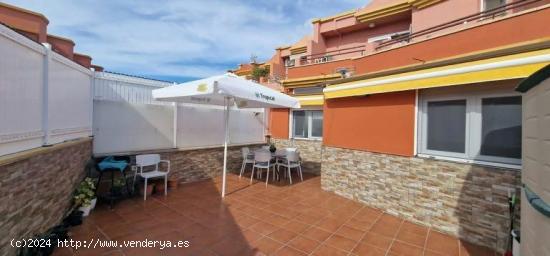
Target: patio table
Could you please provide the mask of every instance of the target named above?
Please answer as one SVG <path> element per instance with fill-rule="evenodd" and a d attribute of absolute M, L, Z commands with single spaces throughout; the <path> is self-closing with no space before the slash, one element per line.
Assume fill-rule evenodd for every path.
<path fill-rule="evenodd" d="M 285 157 L 286 153 L 286 149 L 279 149 L 274 152 L 270 152 L 273 159 L 274 158 L 281 158 Z M 254 156 L 256 152 L 264 152 L 268 150 L 261 149 L 257 149 L 259 150 L 255 150 L 253 153 L 249 153 L 249 156 Z"/>
<path fill-rule="evenodd" d="M 272 161 L 273 161 L 276 163 L 280 160 L 285 158 L 286 156 L 286 152 L 287 152 L 286 148 L 284 149 L 279 149 L 274 152 L 270 152 L 271 154 Z M 255 150 L 253 153 L 249 153 L 249 157 L 250 156 L 254 157 L 255 153 L 258 152 L 264 152 L 269 150 L 263 149 L 257 149 L 259 150 Z M 278 175 L 278 180 L 280 180 L 280 175 Z"/>

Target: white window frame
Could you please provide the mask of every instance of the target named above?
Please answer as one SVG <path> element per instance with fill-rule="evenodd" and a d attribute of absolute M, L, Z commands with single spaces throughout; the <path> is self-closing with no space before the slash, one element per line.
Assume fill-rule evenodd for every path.
<path fill-rule="evenodd" d="M 480 12 L 487 11 L 486 8 L 486 1 L 488 0 L 480 0 L 481 4 L 480 2 Z M 508 4 L 508 1 L 506 0 L 504 1 L 504 5 Z"/>
<path fill-rule="evenodd" d="M 486 165 L 516 169 L 521 168 L 521 159 L 492 156 L 485 156 L 479 154 L 481 148 L 482 124 L 481 116 L 482 106 L 482 99 L 487 98 L 492 98 L 518 96 L 522 95 L 516 92 L 477 91 L 466 93 L 454 93 L 444 94 L 446 93 L 427 95 L 423 94 L 419 96 L 418 115 L 418 134 L 417 149 L 419 157 L 439 158 L 445 160 L 456 161 L 470 163 L 476 163 Z M 462 100 L 466 100 L 466 117 L 465 152 L 461 153 L 432 150 L 427 149 L 427 108 L 428 102 L 432 102 L 454 100 Z"/>
<path fill-rule="evenodd" d="M 323 115 L 323 109 L 321 108 L 303 108 L 299 109 L 291 110 L 290 112 L 289 119 L 290 117 L 289 124 L 289 138 L 299 140 L 322 140 L 322 136 L 320 137 L 312 136 L 312 123 L 313 119 L 310 111 L 320 111 Z M 306 137 L 295 137 L 294 134 L 294 112 L 297 111 L 306 111 L 306 117 L 308 125 L 308 136 Z M 324 115 L 321 116 L 323 116 L 323 120 L 324 119 Z M 323 129 L 324 131 L 324 126 Z"/>

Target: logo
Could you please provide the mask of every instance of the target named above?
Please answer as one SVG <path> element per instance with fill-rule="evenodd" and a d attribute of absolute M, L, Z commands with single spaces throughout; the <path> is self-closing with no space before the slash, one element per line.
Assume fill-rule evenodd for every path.
<path fill-rule="evenodd" d="M 275 97 L 273 96 L 265 95 L 261 93 L 256 92 L 255 94 L 256 98 L 263 99 L 267 101 L 275 101 Z"/>
<path fill-rule="evenodd" d="M 205 83 L 201 83 L 203 84 L 199 84 L 197 87 L 197 91 L 200 92 L 206 92 L 208 88 L 207 84 Z"/>

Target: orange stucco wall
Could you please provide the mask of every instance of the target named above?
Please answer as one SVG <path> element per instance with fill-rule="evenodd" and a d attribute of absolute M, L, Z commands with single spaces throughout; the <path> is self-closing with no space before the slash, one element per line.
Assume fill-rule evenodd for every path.
<path fill-rule="evenodd" d="M 544 9 L 524 14 L 510 19 L 506 19 L 428 40 L 385 51 L 355 59 L 342 60 L 320 64 L 295 67 L 288 69 L 288 78 L 298 78 L 333 73 L 336 68 L 343 67 L 348 67 L 355 70 L 355 74 L 363 74 L 407 65 L 420 64 L 419 60 L 430 61 L 483 50 L 544 38 L 550 36 L 550 26 L 546 26 L 550 12 L 550 8 Z"/>
<path fill-rule="evenodd" d="M 52 44 L 52 49 L 56 52 L 64 56 L 69 59 L 73 59 L 74 52 L 74 48 L 75 44 L 71 40 L 58 37 L 50 35 L 48 35 L 47 38 L 48 43 Z"/>
<path fill-rule="evenodd" d="M 289 139 L 289 109 L 270 109 L 269 124 L 269 131 L 273 138 L 284 139 Z"/>
<path fill-rule="evenodd" d="M 477 13 L 481 11 L 481 0 L 447 0 L 422 9 L 415 8 L 412 13 L 412 21 L 411 28 L 413 33 L 425 29 L 461 18 L 470 15 Z"/>
<path fill-rule="evenodd" d="M 47 26 L 49 22 L 43 15 L 24 10 L 17 7 L 6 4 L 0 2 L 0 22 L 9 26 L 15 29 L 23 31 L 33 35 L 36 35 L 38 42 L 43 43 L 47 42 Z M 34 40 L 34 36 L 30 38 Z"/>
<path fill-rule="evenodd" d="M 397 155 L 410 156 L 414 155 L 415 91 L 405 91 L 393 93 L 377 94 L 366 96 L 327 100 L 324 107 L 323 138 L 324 145 L 328 146 L 353 149 Z"/>
<path fill-rule="evenodd" d="M 542 25 L 548 23 L 548 17 L 550 17 L 550 7 L 539 11 L 520 15 L 520 16 L 476 27 L 418 43 L 361 58 L 355 60 L 356 73 L 360 74 L 408 65 L 417 64 L 421 63 L 417 59 L 427 61 L 440 59 L 487 49 L 494 48 L 527 41 L 539 39 L 550 36 L 550 26 Z"/>
<path fill-rule="evenodd" d="M 74 53 L 73 56 L 73 61 L 74 61 L 83 66 L 87 68 L 91 68 L 91 63 L 92 59 L 90 56 L 76 53 Z"/>

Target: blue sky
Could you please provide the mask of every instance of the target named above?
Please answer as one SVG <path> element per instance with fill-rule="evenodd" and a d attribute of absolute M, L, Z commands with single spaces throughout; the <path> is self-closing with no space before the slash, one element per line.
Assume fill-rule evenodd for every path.
<path fill-rule="evenodd" d="M 105 67 L 106 70 L 179 82 L 222 73 L 242 62 L 248 62 L 252 54 L 262 60 L 270 58 L 277 46 L 290 44 L 305 35 L 311 33 L 311 19 L 335 14 L 339 12 L 364 6 L 370 0 L 274 0 L 270 1 L 244 0 L 240 1 L 232 0 L 143 1 L 51 0 L 6 0 L 11 4 L 42 13 L 51 21 L 48 27 L 48 33 L 71 38 L 76 44 L 75 51 L 91 55 L 94 63 Z"/>

